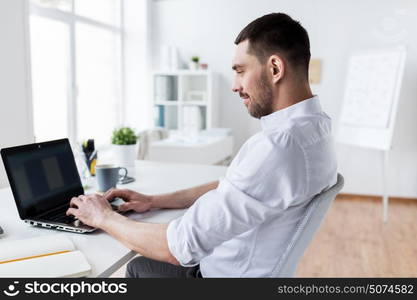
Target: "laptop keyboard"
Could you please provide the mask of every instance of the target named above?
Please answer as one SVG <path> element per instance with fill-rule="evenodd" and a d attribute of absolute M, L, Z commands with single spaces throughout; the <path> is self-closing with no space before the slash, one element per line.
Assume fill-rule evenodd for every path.
<path fill-rule="evenodd" d="M 51 221 L 56 222 L 62 223 L 69 224 L 75 221 L 77 219 L 72 215 L 68 216 L 64 213 L 66 213 L 66 209 L 62 210 L 53 212 L 44 216 L 43 219 Z"/>
<path fill-rule="evenodd" d="M 75 221 L 76 219 L 75 217 L 71 215 L 72 216 L 68 216 L 64 215 L 65 216 L 59 216 L 55 218 L 50 219 L 51 221 L 58 222 L 62 223 L 69 224 Z"/>

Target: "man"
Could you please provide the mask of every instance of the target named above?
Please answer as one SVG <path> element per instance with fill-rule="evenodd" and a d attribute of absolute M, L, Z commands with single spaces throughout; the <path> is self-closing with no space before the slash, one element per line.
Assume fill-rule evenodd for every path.
<path fill-rule="evenodd" d="M 251 115 L 261 121 L 262 131 L 250 138 L 242 147 L 228 169 L 225 179 L 170 194 L 151 196 L 127 190 L 110 190 L 103 197 L 96 195 L 73 198 L 67 214 L 73 214 L 86 224 L 100 228 L 142 255 L 129 263 L 127 270 L 127 277 L 274 277 L 278 261 L 311 199 L 320 192 L 336 183 L 336 161 L 332 142 L 330 118 L 321 110 L 318 98 L 312 95 L 308 80 L 308 68 L 310 55 L 308 34 L 300 24 L 283 13 L 273 13 L 257 19 L 245 27 L 236 39 L 236 52 L 232 68 L 235 72 L 233 91 L 239 94 Z M 174 220 L 169 224 L 148 224 L 134 221 L 111 211 L 108 201 L 115 197 L 123 197 L 127 202 L 119 209 L 141 212 L 154 208 L 189 208 L 183 217 Z"/>

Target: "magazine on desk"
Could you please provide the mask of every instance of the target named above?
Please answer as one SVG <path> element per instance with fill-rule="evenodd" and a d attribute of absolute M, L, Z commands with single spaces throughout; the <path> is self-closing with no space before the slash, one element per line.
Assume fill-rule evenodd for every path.
<path fill-rule="evenodd" d="M 50 235 L 27 239 L 10 241 L 0 241 L 0 277 L 82 277 L 87 275 L 91 272 L 91 267 L 82 252 L 77 250 L 70 238 L 63 234 L 54 234 Z"/>

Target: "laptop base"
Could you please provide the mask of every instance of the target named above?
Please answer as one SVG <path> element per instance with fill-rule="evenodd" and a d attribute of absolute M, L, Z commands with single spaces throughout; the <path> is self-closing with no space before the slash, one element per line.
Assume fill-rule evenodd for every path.
<path fill-rule="evenodd" d="M 80 224 L 77 226 L 76 224 L 81 222 L 77 220 L 72 224 L 64 224 L 58 223 L 54 224 L 54 223 L 50 221 L 45 221 L 37 220 L 25 219 L 24 222 L 33 226 L 59 230 L 63 231 L 79 233 L 88 233 L 97 230 L 97 228 L 94 228 L 84 224 Z"/>

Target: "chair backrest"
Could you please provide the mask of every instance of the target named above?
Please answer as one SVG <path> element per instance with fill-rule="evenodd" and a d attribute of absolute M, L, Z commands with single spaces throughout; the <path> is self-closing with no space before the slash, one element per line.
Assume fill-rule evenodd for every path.
<path fill-rule="evenodd" d="M 139 134 L 139 146 L 138 150 L 137 159 L 141 160 L 145 160 L 148 156 L 149 148 L 150 143 L 153 141 L 160 140 L 168 138 L 169 133 L 166 129 L 162 128 L 155 128 L 153 129 L 145 130 L 140 133 Z"/>
<path fill-rule="evenodd" d="M 286 249 L 282 255 L 273 274 L 274 277 L 294 277 L 297 265 L 321 224 L 331 204 L 344 185 L 344 179 L 342 175 L 338 173 L 336 184 L 330 188 L 315 196 L 307 207 L 304 215 L 298 223 L 293 236 L 292 236 Z"/>

